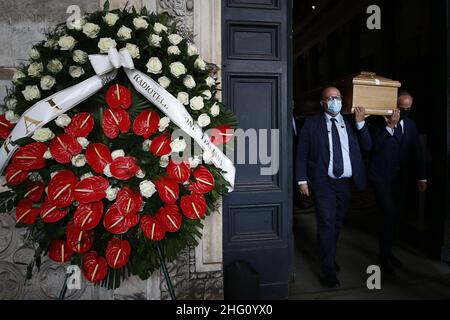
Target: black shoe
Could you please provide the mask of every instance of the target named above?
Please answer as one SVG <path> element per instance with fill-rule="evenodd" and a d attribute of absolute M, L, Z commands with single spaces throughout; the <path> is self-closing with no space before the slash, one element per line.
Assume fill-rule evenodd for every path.
<path fill-rule="evenodd" d="M 339 273 L 341 269 L 338 263 L 337 264 L 336 260 L 334 264 L 336 272 Z"/>
<path fill-rule="evenodd" d="M 324 279 L 324 283 L 326 287 L 331 288 L 339 288 L 340 286 L 340 282 L 337 278 L 336 276 L 326 276 Z"/>
<path fill-rule="evenodd" d="M 401 268 L 403 267 L 403 263 L 397 258 L 393 255 L 391 255 L 389 260 L 390 260 L 391 263 L 393 267 L 397 268 Z"/>

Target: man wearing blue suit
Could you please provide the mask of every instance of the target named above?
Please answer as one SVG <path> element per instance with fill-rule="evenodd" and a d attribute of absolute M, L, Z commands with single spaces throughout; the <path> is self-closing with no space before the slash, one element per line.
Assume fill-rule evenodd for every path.
<path fill-rule="evenodd" d="M 324 277 L 325 282 L 328 287 L 339 287 L 340 283 L 337 277 L 337 273 L 340 269 L 336 262 L 336 247 L 343 219 L 350 203 L 351 195 L 351 181 L 359 189 L 363 189 L 366 183 L 366 173 L 360 148 L 368 152 L 371 148 L 371 137 L 365 121 L 365 108 L 355 108 L 355 124 L 351 123 L 341 115 L 342 98 L 339 90 L 333 86 L 323 90 L 320 104 L 325 111 L 306 119 L 298 143 L 296 165 L 296 179 L 299 185 L 299 192 L 308 197 L 312 194 L 315 201 L 320 264 Z"/>
<path fill-rule="evenodd" d="M 384 272 L 395 275 L 395 268 L 403 267 L 401 261 L 393 255 L 392 249 L 400 217 L 406 202 L 407 187 L 411 177 L 417 182 L 419 192 L 425 192 L 427 185 L 425 170 L 425 164 L 419 139 L 419 135 L 414 121 L 408 117 L 414 98 L 407 92 L 400 92 L 398 98 L 398 108 L 391 117 L 386 117 L 382 124 L 372 126 L 373 149 L 369 172 L 369 176 L 374 186 L 377 198 L 377 202 L 381 210 L 381 227 L 379 240 L 381 267 Z"/>

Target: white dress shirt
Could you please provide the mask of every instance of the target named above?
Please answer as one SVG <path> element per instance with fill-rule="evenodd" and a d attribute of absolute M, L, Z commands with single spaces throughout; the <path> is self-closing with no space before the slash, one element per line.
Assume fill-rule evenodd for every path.
<path fill-rule="evenodd" d="M 332 122 L 331 120 L 332 116 L 327 113 L 325 113 L 329 144 L 329 149 L 330 159 L 328 169 L 328 176 L 333 179 L 352 178 L 352 167 L 350 158 L 349 147 L 349 143 L 347 130 L 345 122 L 343 117 L 340 113 L 335 117 L 336 121 L 336 125 L 340 140 L 342 151 L 344 170 L 342 176 L 336 177 L 333 173 L 333 151 L 332 128 Z M 357 129 L 360 130 L 364 127 L 366 121 L 356 122 Z M 299 185 L 308 183 L 306 181 L 299 181 L 298 183 Z"/>

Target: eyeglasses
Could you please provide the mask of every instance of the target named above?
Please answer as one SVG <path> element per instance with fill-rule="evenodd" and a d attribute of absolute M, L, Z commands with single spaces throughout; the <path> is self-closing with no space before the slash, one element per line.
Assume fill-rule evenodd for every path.
<path fill-rule="evenodd" d="M 334 100 L 338 101 L 342 101 L 342 97 L 338 96 L 329 96 L 331 97 L 323 98 L 323 100 L 328 101 L 334 101 Z"/>

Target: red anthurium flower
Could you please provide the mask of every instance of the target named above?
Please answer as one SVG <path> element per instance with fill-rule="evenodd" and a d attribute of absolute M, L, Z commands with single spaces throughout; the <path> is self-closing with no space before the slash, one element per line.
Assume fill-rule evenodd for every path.
<path fill-rule="evenodd" d="M 192 193 L 191 195 L 186 195 L 181 198 L 180 205 L 182 211 L 184 215 L 190 219 L 199 219 L 203 218 L 206 212 L 207 207 L 205 198 L 203 194 Z"/>
<path fill-rule="evenodd" d="M 134 191 L 128 187 L 124 187 L 119 191 L 117 195 L 115 204 L 120 212 L 124 215 L 132 215 L 137 214 L 141 206 L 142 202 L 142 196 L 138 191 Z"/>
<path fill-rule="evenodd" d="M 125 110 L 121 109 L 115 109 L 107 108 L 105 111 L 102 123 L 102 127 L 105 135 L 110 139 L 114 139 L 118 137 L 119 133 L 124 133 L 128 132 L 131 126 L 131 121 L 129 115 Z"/>
<path fill-rule="evenodd" d="M 177 182 L 173 179 L 169 177 L 164 177 L 153 181 L 160 197 L 162 201 L 169 204 L 173 204 L 177 201 L 179 194 L 179 186 Z"/>
<path fill-rule="evenodd" d="M 192 175 L 195 179 L 195 181 L 190 181 L 190 184 L 189 189 L 197 193 L 202 193 L 200 194 L 206 193 L 210 191 L 214 188 L 214 178 L 210 171 L 205 167 L 201 166 L 193 172 Z"/>
<path fill-rule="evenodd" d="M 98 176 L 92 176 L 94 177 L 89 177 L 82 180 L 82 181 L 78 182 L 74 189 L 74 195 L 75 199 L 81 203 L 87 203 L 99 201 L 106 197 L 106 190 L 109 186 L 109 182 L 106 178 Z"/>
<path fill-rule="evenodd" d="M 70 163 L 73 156 L 78 154 L 82 152 L 82 147 L 74 137 L 70 135 L 66 134 L 61 134 L 52 139 L 50 143 L 50 151 L 54 159 L 58 162 L 63 164 Z"/>
<path fill-rule="evenodd" d="M 225 144 L 229 141 L 233 139 L 234 135 L 234 131 L 230 126 L 226 125 L 219 125 L 211 130 L 211 142 L 217 146 Z"/>
<path fill-rule="evenodd" d="M 171 149 L 170 145 L 171 141 L 170 135 L 168 133 L 164 133 L 154 138 L 150 146 L 150 151 L 155 155 L 160 157 L 161 156 L 171 153 Z"/>
<path fill-rule="evenodd" d="M 127 215 L 120 212 L 116 204 L 109 208 L 105 215 L 103 219 L 103 225 L 107 231 L 113 234 L 122 234 L 127 232 L 131 228 L 135 226 L 139 223 L 140 218 L 140 214 L 135 214 Z"/>
<path fill-rule="evenodd" d="M 66 231 L 67 242 L 72 250 L 77 253 L 84 253 L 90 250 L 92 246 L 94 238 L 94 234 L 93 230 L 84 231 L 77 227 L 72 220 L 68 225 Z"/>
<path fill-rule="evenodd" d="M 130 256 L 131 252 L 131 248 L 130 243 L 126 240 L 121 240 L 117 238 L 114 238 L 108 242 L 105 256 L 108 264 L 111 268 L 116 269 L 122 268 L 128 263 Z"/>
<path fill-rule="evenodd" d="M 69 125 L 65 128 L 64 132 L 76 138 L 79 137 L 87 137 L 94 128 L 94 117 L 90 113 L 86 112 L 82 112 L 73 116 Z"/>
<path fill-rule="evenodd" d="M 98 255 L 96 251 L 91 251 L 85 255 L 83 261 L 83 273 L 87 281 L 94 283 L 101 282 L 106 277 L 108 269 L 106 259 Z"/>
<path fill-rule="evenodd" d="M 142 112 L 138 115 L 134 121 L 133 126 L 133 130 L 136 135 L 145 137 L 143 139 L 148 139 L 151 135 L 157 131 L 160 119 L 158 114 L 155 111 L 147 110 Z"/>
<path fill-rule="evenodd" d="M 165 236 L 166 231 L 162 224 L 160 224 L 156 218 L 152 216 L 148 215 L 143 215 L 141 218 L 140 224 L 140 228 L 141 228 L 145 236 L 146 237 L 151 240 L 156 241 L 162 240 Z"/>
<path fill-rule="evenodd" d="M 122 108 L 123 109 L 128 109 L 131 105 L 131 91 L 126 87 L 122 85 L 118 84 L 113 84 L 115 85 L 110 86 L 107 91 L 105 97 L 106 102 L 108 106 L 114 109 Z"/>
<path fill-rule="evenodd" d="M 40 216 L 43 221 L 47 223 L 53 223 L 58 221 L 62 219 L 67 215 L 68 211 L 68 209 L 60 209 L 47 198 L 46 198 L 42 205 L 41 204 L 40 212 Z"/>
<path fill-rule="evenodd" d="M 28 225 L 34 224 L 35 221 L 39 213 L 39 209 L 37 208 L 33 208 L 32 206 L 33 204 L 31 200 L 27 199 L 23 199 L 18 202 L 18 203 L 16 207 L 16 223 L 20 223 Z"/>
<path fill-rule="evenodd" d="M 170 177 L 176 181 L 176 182 L 181 183 L 185 182 L 189 177 L 190 173 L 190 168 L 189 163 L 184 162 L 184 161 L 177 164 L 172 160 L 171 159 L 166 169 L 166 171 Z"/>
<path fill-rule="evenodd" d="M 95 172 L 99 174 L 103 174 L 103 171 L 106 165 L 112 162 L 112 157 L 110 152 L 107 146 L 103 144 L 99 143 L 91 143 L 86 150 L 85 156 L 88 163 Z"/>
<path fill-rule="evenodd" d="M 75 211 L 73 220 L 76 226 L 81 230 L 85 231 L 90 230 L 97 226 L 100 222 L 103 214 L 103 203 L 100 201 L 95 202 L 84 204 L 80 204 L 77 208 L 76 213 Z"/>
<path fill-rule="evenodd" d="M 48 185 L 48 198 L 56 207 L 60 208 L 64 208 L 70 205 L 74 200 L 74 190 L 78 180 L 74 173 L 69 170 L 60 170 L 57 174 L 53 176 Z"/>
<path fill-rule="evenodd" d="M 21 147 L 16 151 L 12 158 L 12 163 L 16 168 L 24 170 L 35 170 L 44 168 L 46 165 L 46 161 L 44 158 L 44 154 L 48 148 L 46 144 L 42 142 L 34 142 Z"/>
<path fill-rule="evenodd" d="M 119 157 L 113 160 L 110 165 L 110 169 L 111 175 L 117 179 L 122 180 L 126 180 L 130 179 L 136 175 L 140 169 L 136 162 L 135 158 L 127 156 Z"/>
<path fill-rule="evenodd" d="M 69 261 L 72 253 L 72 251 L 66 241 L 60 240 L 52 240 L 50 246 L 49 252 L 48 255 L 50 259 L 56 262 L 63 263 Z"/>
<path fill-rule="evenodd" d="M 6 116 L 7 115 L 4 114 L 0 115 L 0 139 L 7 139 L 11 131 L 14 127 L 14 124 L 13 124 L 7 120 L 6 121 Z"/>
<path fill-rule="evenodd" d="M 156 215 L 156 218 L 161 225 L 167 230 L 165 231 L 174 232 L 175 232 L 179 230 L 181 226 L 182 220 L 182 216 L 179 212 L 178 210 L 178 206 L 175 204 L 166 204 L 164 207 L 159 209 Z"/>
<path fill-rule="evenodd" d="M 30 199 L 33 202 L 39 202 L 41 198 L 45 187 L 43 183 L 38 181 L 34 182 L 33 182 L 28 186 L 27 191 L 24 195 L 23 197 L 26 198 Z"/>
<path fill-rule="evenodd" d="M 24 182 L 28 179 L 28 171 L 23 169 L 20 169 L 16 167 L 11 163 L 6 169 L 6 173 L 5 175 L 7 184 L 10 186 L 15 186 L 19 185 Z"/>

